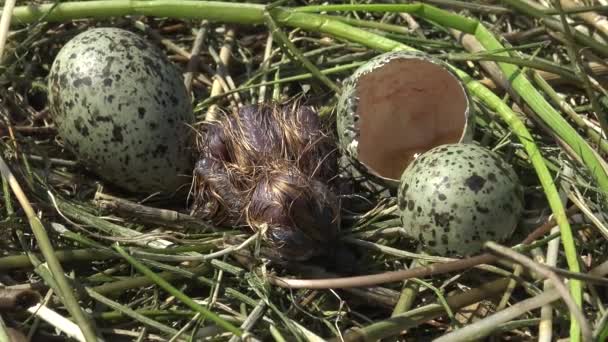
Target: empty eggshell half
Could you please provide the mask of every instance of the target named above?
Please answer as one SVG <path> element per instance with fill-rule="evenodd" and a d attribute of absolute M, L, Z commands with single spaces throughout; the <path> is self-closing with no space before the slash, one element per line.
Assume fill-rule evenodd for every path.
<path fill-rule="evenodd" d="M 397 188 L 402 173 L 417 155 L 443 144 L 468 142 L 472 140 L 473 131 L 472 106 L 468 93 L 462 81 L 444 62 L 420 52 L 412 51 L 396 51 L 379 55 L 357 69 L 343 84 L 343 90 L 337 106 L 337 127 L 341 147 L 349 162 L 348 171 L 355 177 L 365 176 L 366 187 L 375 192 Z"/>

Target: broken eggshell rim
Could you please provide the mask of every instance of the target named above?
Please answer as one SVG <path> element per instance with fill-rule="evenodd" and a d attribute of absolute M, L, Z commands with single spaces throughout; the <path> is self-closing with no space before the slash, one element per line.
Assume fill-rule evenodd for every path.
<path fill-rule="evenodd" d="M 385 53 L 378 55 L 359 67 L 344 81 L 342 93 L 338 102 L 338 135 L 341 147 L 346 153 L 351 161 L 360 168 L 364 168 L 365 172 L 385 186 L 396 189 L 400 183 L 400 179 L 395 179 L 386 177 L 379 174 L 371 167 L 358 159 L 358 143 L 359 131 L 355 129 L 356 122 L 358 118 L 357 110 L 358 96 L 355 95 L 357 87 L 357 82 L 359 78 L 382 67 L 396 59 L 415 59 L 434 64 L 450 74 L 459 85 L 465 98 L 466 106 L 464 113 L 464 124 L 460 138 L 455 143 L 468 143 L 473 141 L 473 136 L 475 128 L 474 117 L 474 112 L 471 97 L 463 81 L 448 64 L 439 59 L 422 52 L 413 50 L 399 50 Z M 354 136 L 348 138 L 345 133 L 347 121 L 344 120 L 348 115 L 353 117 L 350 129 L 354 132 Z M 423 153 L 419 153 L 414 156 L 414 160 L 419 157 Z M 437 146 L 432 146 L 430 149 Z"/>

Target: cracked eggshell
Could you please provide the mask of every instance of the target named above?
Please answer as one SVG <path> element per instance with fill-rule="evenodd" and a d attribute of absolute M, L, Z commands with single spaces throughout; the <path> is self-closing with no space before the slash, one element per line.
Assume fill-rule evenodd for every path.
<path fill-rule="evenodd" d="M 523 210 L 523 189 L 513 168 L 496 153 L 488 149 L 475 144 L 447 144 L 436 147 L 421 155 L 404 171 L 398 193 L 398 204 L 405 234 L 419 241 L 424 250 L 435 255 L 448 256 L 468 256 L 480 252 L 485 242 L 490 240 L 498 242 L 505 241 L 513 234 Z"/>
<path fill-rule="evenodd" d="M 364 187 L 374 193 L 383 191 L 388 194 L 398 188 L 401 175 L 408 165 L 414 160 L 415 156 L 441 144 L 471 142 L 474 129 L 473 120 L 472 102 L 463 83 L 447 64 L 423 53 L 415 51 L 396 51 L 379 55 L 360 67 L 348 78 L 343 82 L 342 92 L 337 105 L 337 127 L 340 146 L 346 158 L 342 158 L 342 165 L 349 171 L 352 178 L 365 178 L 367 183 Z"/>
<path fill-rule="evenodd" d="M 83 165 L 107 181 L 132 192 L 174 192 L 179 186 L 189 183 L 192 170 L 190 147 L 191 129 L 187 126 L 194 121 L 190 97 L 185 88 L 181 73 L 167 58 L 161 50 L 136 34 L 122 29 L 106 27 L 90 29 L 77 35 L 62 47 L 52 64 L 48 80 L 50 110 L 60 136 L 68 149 L 72 151 Z"/>

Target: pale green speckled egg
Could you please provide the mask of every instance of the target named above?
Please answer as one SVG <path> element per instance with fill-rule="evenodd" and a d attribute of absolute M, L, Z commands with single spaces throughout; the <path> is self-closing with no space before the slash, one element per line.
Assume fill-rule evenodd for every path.
<path fill-rule="evenodd" d="M 425 251 L 435 255 L 448 256 L 466 256 L 476 254 L 481 251 L 486 241 L 502 242 L 509 238 L 515 230 L 523 210 L 523 189 L 513 168 L 496 153 L 486 148 L 472 144 L 449 144 L 438 146 L 419 156 L 403 173 L 398 193 L 398 203 L 403 227 L 407 235 L 419 241 Z"/>
<path fill-rule="evenodd" d="M 50 110 L 59 134 L 68 149 L 73 152 L 82 164 L 108 182 L 133 192 L 174 192 L 178 187 L 189 184 L 192 170 L 191 145 L 192 132 L 189 126 L 194 120 L 190 97 L 185 88 L 181 74 L 158 47 L 136 34 L 122 29 L 109 27 L 90 29 L 77 35 L 64 45 L 53 62 L 48 79 Z"/>

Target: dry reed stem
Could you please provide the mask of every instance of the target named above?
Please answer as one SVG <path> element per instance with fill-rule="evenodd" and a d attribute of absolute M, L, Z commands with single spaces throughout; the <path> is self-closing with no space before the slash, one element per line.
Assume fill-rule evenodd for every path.
<path fill-rule="evenodd" d="M 583 13 L 579 13 L 575 15 L 582 19 L 590 25 L 596 28 L 606 36 L 608 36 L 608 20 L 606 17 L 595 12 L 587 12 Z M 580 3 L 570 0 L 561 0 L 561 3 L 564 9 L 571 9 L 575 8 L 580 7 Z"/>
<path fill-rule="evenodd" d="M 0 64 L 3 59 L 5 46 L 8 36 L 12 14 L 13 10 L 15 6 L 16 0 L 6 0 L 3 8 L 2 15 L 0 18 Z"/>
<path fill-rule="evenodd" d="M 491 254 L 485 253 L 479 255 L 444 263 L 439 263 L 428 266 L 421 266 L 406 270 L 387 272 L 371 275 L 349 277 L 318 279 L 293 279 L 282 277 L 270 277 L 269 281 L 273 284 L 280 287 L 293 288 L 325 289 L 332 288 L 345 288 L 371 286 L 386 283 L 405 280 L 411 278 L 418 278 L 453 272 L 470 268 L 482 264 L 490 264 L 498 259 Z M 522 244 L 528 244 L 545 234 L 555 225 L 555 220 L 552 218 L 545 223 L 537 228 L 525 238 Z M 572 216 L 576 211 L 577 207 L 572 207 L 566 211 L 566 216 Z"/>
<path fill-rule="evenodd" d="M 546 304 L 541 307 L 541 321 L 539 325 L 539 331 L 538 342 L 551 342 L 553 333 L 552 324 L 553 326 L 553 306 L 550 304 Z M 556 265 L 559 252 L 560 239 L 559 237 L 550 241 L 547 249 L 546 264 L 549 266 L 554 266 Z M 547 291 L 551 289 L 551 280 L 547 279 L 543 283 L 543 290 Z M 559 227 L 555 226 L 552 230 L 551 233 L 559 233 Z"/>
<path fill-rule="evenodd" d="M 258 103 L 264 103 L 266 100 L 266 94 L 267 86 L 264 84 L 267 80 L 268 74 L 267 69 L 269 68 L 272 56 L 273 36 L 271 34 L 267 37 L 264 51 L 263 60 L 260 67 L 265 72 L 262 76 L 261 81 L 262 85 L 259 90 L 259 94 Z"/>
<path fill-rule="evenodd" d="M 235 33 L 233 29 L 230 29 L 226 32 L 224 44 L 220 50 L 220 58 L 217 62 L 218 64 L 217 68 L 210 94 L 211 97 L 219 95 L 222 93 L 222 86 L 221 81 L 225 76 L 226 69 L 229 63 L 232 49 L 232 45 L 234 38 Z M 208 110 L 205 116 L 205 121 L 213 121 L 217 120 L 218 110 L 218 106 L 213 103 Z"/>
<path fill-rule="evenodd" d="M 583 340 L 588 342 L 592 340 L 592 330 L 588 322 L 582 312 L 578 307 L 569 291 L 560 278 L 549 268 L 541 264 L 539 264 L 527 257 L 510 249 L 490 241 L 485 243 L 485 247 L 522 265 L 532 270 L 538 274 L 552 281 L 553 285 L 577 320 L 581 328 Z"/>
<path fill-rule="evenodd" d="M 551 303 L 541 306 L 541 315 L 538 330 L 538 338 L 539 342 L 550 342 L 553 334 L 552 328 L 553 324 L 553 305 Z M 544 262 L 549 267 L 556 267 L 560 248 L 561 236 L 549 241 Z M 572 186 L 567 180 L 561 180 L 562 187 L 559 194 L 562 202 L 567 202 L 568 194 L 571 193 Z M 567 165 L 562 166 L 564 178 L 570 178 L 574 176 L 574 170 Z M 553 287 L 551 279 L 545 279 L 543 283 L 543 290 L 548 291 Z M 559 227 L 557 226 L 551 230 L 551 233 L 558 234 L 559 232 Z"/>
<path fill-rule="evenodd" d="M 194 75 L 197 73 L 197 70 L 200 63 L 200 55 L 204 41 L 207 35 L 209 22 L 207 20 L 203 20 L 200 25 L 200 27 L 197 32 L 190 54 L 190 58 L 187 66 L 187 70 L 184 76 L 184 83 L 188 92 L 190 93 L 192 89 L 192 83 Z"/>
<path fill-rule="evenodd" d="M 496 62 L 490 61 L 480 61 L 479 63 L 482 68 L 487 72 L 494 84 L 499 86 L 506 91 L 518 102 L 520 102 L 520 97 L 512 88 L 509 81 L 506 79 L 504 74 L 499 67 Z M 472 53 L 487 51 L 474 35 L 464 33 L 455 29 L 450 29 L 450 31 L 455 38 L 461 43 L 466 50 Z"/>
<path fill-rule="evenodd" d="M 33 315 L 39 319 L 43 320 L 63 333 L 68 337 L 76 340 L 80 342 L 84 342 L 86 341 L 78 325 L 73 322 L 69 319 L 61 315 L 55 311 L 46 306 L 46 304 L 40 303 L 27 309 L 28 312 Z"/>
<path fill-rule="evenodd" d="M 100 192 L 96 192 L 94 200 L 95 204 L 103 209 L 113 211 L 129 215 L 142 220 L 155 223 L 159 222 L 169 224 L 178 225 L 182 227 L 189 226 L 196 226 L 211 231 L 216 231 L 217 229 L 195 217 L 175 211 L 166 209 L 152 207 L 140 204 L 107 194 Z"/>
<path fill-rule="evenodd" d="M 461 328 L 432 341 L 435 342 L 461 342 L 481 339 L 490 334 L 501 324 L 516 318 L 525 313 L 552 302 L 560 298 L 559 293 L 554 289 L 543 292 L 536 296 L 517 303 L 504 310 L 503 310 L 469 325 Z M 605 276 L 608 272 L 608 261 L 605 261 L 593 269 L 588 273 L 598 276 Z"/>

